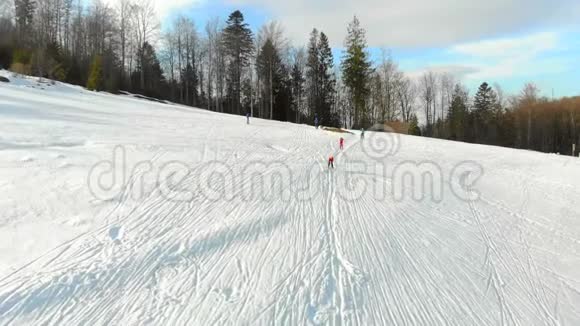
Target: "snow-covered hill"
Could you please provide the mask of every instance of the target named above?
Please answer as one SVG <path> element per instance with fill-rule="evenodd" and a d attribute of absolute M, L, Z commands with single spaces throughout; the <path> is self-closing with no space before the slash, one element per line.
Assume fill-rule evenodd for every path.
<path fill-rule="evenodd" d="M 0 84 L 0 325 L 310 325 L 579 325 L 580 313 L 580 160 L 576 158 L 421 138 L 368 132 L 363 143 L 356 134 L 346 135 L 346 150 L 337 149 L 340 135 L 300 125 L 254 119 L 246 126 L 245 118 L 121 96 L 92 92 L 64 84 L 37 83 L 37 79 L 13 76 L 3 71 L 13 82 Z M 325 159 L 334 153 L 336 170 L 328 171 Z"/>

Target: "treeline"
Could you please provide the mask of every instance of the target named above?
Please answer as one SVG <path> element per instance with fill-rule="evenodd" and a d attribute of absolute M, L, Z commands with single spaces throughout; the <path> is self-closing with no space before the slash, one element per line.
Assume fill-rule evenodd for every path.
<path fill-rule="evenodd" d="M 356 17 L 347 28 L 346 49 L 342 58 L 334 58 L 329 39 L 323 31 L 313 29 L 307 45 L 297 47 L 290 45 L 280 25 L 274 22 L 262 26 L 254 33 L 240 11 L 234 11 L 224 22 L 218 18 L 211 20 L 200 30 L 190 18 L 179 16 L 162 31 L 151 1 L 121 0 L 116 7 L 112 8 L 100 1 L 46 0 L 16 0 L 3 2 L 0 12 L 0 65 L 16 72 L 54 79 L 109 92 L 128 91 L 220 112 L 243 114 L 249 112 L 255 117 L 312 124 L 316 115 L 322 124 L 335 126 L 364 127 L 386 120 L 397 119 L 407 122 L 413 120 L 414 85 L 398 68 L 388 55 L 376 67 L 369 59 L 364 31 Z"/>
<path fill-rule="evenodd" d="M 345 49 L 339 58 L 334 58 L 330 41 L 324 31 L 313 29 L 305 46 L 294 46 L 290 44 L 281 25 L 271 22 L 252 31 L 239 10 L 231 13 L 224 22 L 216 17 L 200 28 L 189 18 L 180 15 L 162 30 L 151 0 L 120 0 L 114 8 L 100 1 L 44 0 L 0 1 L 0 66 L 20 73 L 44 77 L 84 86 L 90 89 L 115 93 L 122 90 L 214 111 L 278 120 L 312 124 L 316 116 L 323 125 L 353 128 L 369 128 L 377 124 L 396 121 L 399 129 L 406 129 L 412 134 L 470 142 L 531 149 L 549 152 L 571 153 L 571 144 L 578 143 L 578 99 L 566 99 L 555 101 L 539 98 L 537 89 L 529 84 L 520 96 L 506 98 L 499 86 L 491 87 L 484 83 L 473 98 L 451 75 L 428 72 L 415 80 L 404 74 L 385 50 L 380 60 L 371 61 L 364 30 L 356 16 L 346 28 L 348 34 L 343 42 Z M 416 114 L 421 112 L 422 128 Z"/>
<path fill-rule="evenodd" d="M 94 90 L 105 90 L 111 92 L 125 90 L 168 99 L 170 82 L 164 76 L 159 59 L 152 42 L 158 26 L 155 22 L 155 14 L 151 3 L 121 1 L 117 8 L 111 8 L 97 0 L 89 5 L 84 1 L 62 0 L 14 0 L 4 1 L 0 11 L 0 66 L 19 73 L 48 78 L 84 86 Z"/>
<path fill-rule="evenodd" d="M 473 143 L 493 145 L 569 155 L 577 155 L 580 142 L 580 97 L 552 100 L 539 96 L 539 89 L 533 84 L 526 84 L 520 95 L 504 98 L 500 87 L 495 90 L 487 83 L 482 84 L 473 98 L 469 97 L 468 93 L 462 85 L 456 84 L 448 97 L 444 97 L 439 116 L 428 96 L 429 77 L 424 76 L 421 89 L 421 97 L 426 115 L 430 117 L 423 131 L 424 135 Z"/>

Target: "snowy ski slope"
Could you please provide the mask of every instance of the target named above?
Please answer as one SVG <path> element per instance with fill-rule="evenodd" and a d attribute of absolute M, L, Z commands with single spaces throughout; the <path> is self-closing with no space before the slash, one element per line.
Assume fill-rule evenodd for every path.
<path fill-rule="evenodd" d="M 180 106 L 94 92 L 63 84 L 52 85 L 0 71 L 13 81 L 0 87 L 0 325 L 580 325 L 580 159 L 570 157 L 412 137 L 367 132 L 363 144 L 356 133 L 346 135 L 346 150 L 338 151 L 338 135 L 307 126 L 253 119 L 247 126 L 244 117 L 220 114 Z M 336 169 L 328 172 L 325 160 L 334 152 Z"/>

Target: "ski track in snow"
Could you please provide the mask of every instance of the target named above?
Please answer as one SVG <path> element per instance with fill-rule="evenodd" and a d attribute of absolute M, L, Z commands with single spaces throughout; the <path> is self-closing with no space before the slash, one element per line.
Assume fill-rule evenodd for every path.
<path fill-rule="evenodd" d="M 8 126 L 0 135 L 2 178 L 0 189 L 8 194 L 42 183 L 35 197 L 12 195 L 0 203 L 1 229 L 33 228 L 40 221 L 61 230 L 55 215 L 65 219 L 74 212 L 90 222 L 89 227 L 73 229 L 58 244 L 30 254 L 17 265 L 0 272 L 0 325 L 439 325 L 574 325 L 580 323 L 580 209 L 577 204 L 580 182 L 580 160 L 543 154 L 401 136 L 401 151 L 381 161 L 391 170 L 399 163 L 433 160 L 447 173 L 466 156 L 482 165 L 485 173 L 477 187 L 480 199 L 471 203 L 458 199 L 450 190 L 455 181 L 446 179 L 442 201 L 393 200 L 391 186 L 413 192 L 409 185 L 397 185 L 394 177 L 373 172 L 351 173 L 361 161 L 370 162 L 356 135 L 345 135 L 347 150 L 338 150 L 338 136 L 312 127 L 254 119 L 246 126 L 246 118 L 86 91 L 61 84 L 40 90 L 24 78 L 13 85 L 0 85 L 0 105 L 11 108 L 4 112 L 0 106 L 0 122 Z M 132 171 L 118 195 L 106 202 L 91 197 L 83 186 L 91 165 L 111 158 L 115 145 L 125 145 L 131 166 L 144 159 L 154 168 L 179 159 L 193 168 L 178 186 L 193 190 L 198 181 L 214 173 L 204 163 L 216 161 L 228 166 L 235 177 L 210 182 L 214 189 L 227 194 L 227 199 L 213 200 L 193 191 L 190 201 L 172 201 L 158 189 L 175 185 L 170 177 L 157 181 L 144 165 Z M 263 163 L 259 175 L 274 178 L 280 172 L 274 162 L 284 162 L 292 178 L 264 185 L 264 194 L 285 194 L 288 198 L 245 198 L 244 194 L 253 194 L 252 175 L 242 173 L 248 164 Z M 361 184 L 387 189 L 385 198 L 376 199 L 369 191 L 352 201 L 344 197 L 345 190 Z M 43 191 L 58 193 L 59 198 L 78 197 L 58 203 L 42 197 Z M 43 213 L 19 215 L 13 202 Z M 298 194 L 308 184 L 314 198 L 303 200 Z M 327 170 L 326 159 L 332 152 L 336 158 L 336 169 Z M 70 165 L 53 167 L 52 160 L 66 160 Z M 10 248 L 1 248 L 0 259 L 5 259 Z M 159 181 L 158 187 L 145 191 L 143 187 Z M 57 234 L 36 232 L 47 239 Z M 63 179 L 74 187 L 61 186 Z M 14 250 L 23 251 L 16 240 Z M 37 105 L 45 105 L 41 114 Z"/>

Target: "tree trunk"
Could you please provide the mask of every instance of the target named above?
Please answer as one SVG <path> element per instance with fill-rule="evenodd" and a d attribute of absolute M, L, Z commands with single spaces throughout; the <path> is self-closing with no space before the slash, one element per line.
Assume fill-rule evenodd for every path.
<path fill-rule="evenodd" d="M 272 63 L 270 59 L 269 79 L 270 93 L 270 120 L 274 119 L 273 118 L 273 87 L 272 68 Z"/>
<path fill-rule="evenodd" d="M 531 108 L 529 108 L 528 111 L 527 131 L 527 148 L 530 149 L 531 147 L 531 138 L 532 120 L 532 115 Z"/>

